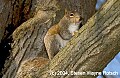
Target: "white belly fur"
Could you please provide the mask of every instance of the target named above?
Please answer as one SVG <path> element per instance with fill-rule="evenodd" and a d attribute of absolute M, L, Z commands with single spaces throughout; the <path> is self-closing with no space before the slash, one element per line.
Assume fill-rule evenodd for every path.
<path fill-rule="evenodd" d="M 79 24 L 77 24 L 73 23 L 72 25 L 71 23 L 68 29 L 70 32 L 72 34 L 79 29 Z"/>

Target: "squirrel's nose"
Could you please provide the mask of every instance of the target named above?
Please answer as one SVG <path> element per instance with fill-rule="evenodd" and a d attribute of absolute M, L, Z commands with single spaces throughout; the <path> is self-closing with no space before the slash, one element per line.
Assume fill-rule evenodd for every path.
<path fill-rule="evenodd" d="M 78 20 L 81 21 L 81 18 Z"/>
<path fill-rule="evenodd" d="M 79 21 L 82 21 L 83 19 L 80 15 Z"/>

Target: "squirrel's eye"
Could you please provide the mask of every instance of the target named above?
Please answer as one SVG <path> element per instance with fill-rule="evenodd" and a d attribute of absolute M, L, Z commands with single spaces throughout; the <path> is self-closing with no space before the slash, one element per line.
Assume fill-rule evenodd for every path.
<path fill-rule="evenodd" d="M 72 13 L 71 12 L 70 17 L 73 17 L 75 15 Z"/>

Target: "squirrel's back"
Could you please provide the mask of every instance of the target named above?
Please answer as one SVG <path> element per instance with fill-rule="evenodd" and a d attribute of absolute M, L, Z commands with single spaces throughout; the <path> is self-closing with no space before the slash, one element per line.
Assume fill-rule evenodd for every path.
<path fill-rule="evenodd" d="M 48 30 L 49 31 L 45 34 L 47 35 L 51 36 L 50 35 L 58 34 L 60 32 L 60 28 L 58 24 L 57 24 L 53 26 Z"/>

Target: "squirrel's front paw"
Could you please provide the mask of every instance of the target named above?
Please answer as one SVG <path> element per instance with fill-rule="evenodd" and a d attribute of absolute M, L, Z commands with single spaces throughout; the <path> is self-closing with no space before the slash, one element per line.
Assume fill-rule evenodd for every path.
<path fill-rule="evenodd" d="M 78 32 L 79 31 L 76 31 L 72 33 L 72 36 L 76 35 Z"/>

